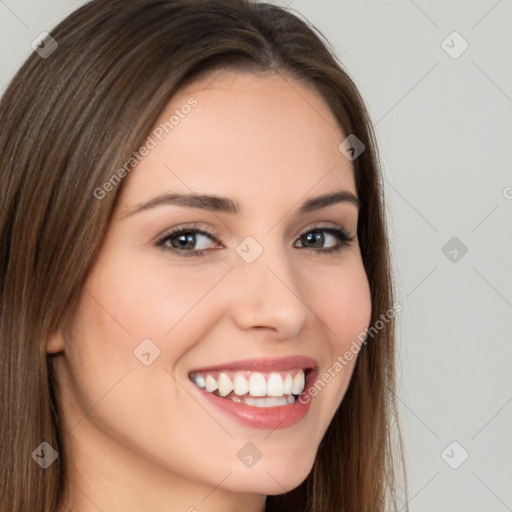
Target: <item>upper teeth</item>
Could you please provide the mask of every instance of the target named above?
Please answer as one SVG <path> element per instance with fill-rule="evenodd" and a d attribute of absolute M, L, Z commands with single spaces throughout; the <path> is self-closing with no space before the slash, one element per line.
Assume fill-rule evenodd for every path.
<path fill-rule="evenodd" d="M 283 372 L 278 372 L 266 373 L 243 371 L 234 372 L 230 371 L 211 372 L 203 373 L 194 372 L 190 376 L 197 386 L 207 391 L 212 393 L 218 390 L 220 396 L 225 397 L 232 392 L 238 396 L 242 396 L 248 394 L 254 397 L 281 397 L 285 395 L 301 395 L 305 386 L 305 377 L 304 370 L 299 369 Z"/>

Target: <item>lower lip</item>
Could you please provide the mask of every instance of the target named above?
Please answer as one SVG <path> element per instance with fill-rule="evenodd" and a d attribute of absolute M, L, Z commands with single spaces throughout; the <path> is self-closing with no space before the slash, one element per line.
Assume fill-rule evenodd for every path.
<path fill-rule="evenodd" d="M 312 398 L 309 392 L 316 377 L 316 372 L 311 372 L 306 379 L 306 385 L 300 401 L 298 397 L 294 403 L 280 406 L 262 408 L 234 402 L 232 400 L 219 397 L 195 386 L 207 400 L 223 412 L 236 421 L 244 425 L 253 428 L 277 430 L 293 426 L 303 419 L 308 413 Z"/>

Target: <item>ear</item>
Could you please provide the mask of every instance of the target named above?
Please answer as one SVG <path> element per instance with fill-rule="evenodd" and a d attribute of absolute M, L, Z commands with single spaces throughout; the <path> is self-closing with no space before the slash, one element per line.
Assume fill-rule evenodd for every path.
<path fill-rule="evenodd" d="M 74 311 L 68 309 L 65 312 L 56 329 L 49 337 L 47 341 L 46 350 L 46 354 L 55 354 L 64 352 L 67 344 L 67 340 L 71 339 L 73 322 L 75 317 L 74 315 Z"/>
<path fill-rule="evenodd" d="M 60 328 L 58 331 L 51 335 L 48 340 L 46 350 L 47 354 L 55 354 L 64 351 L 65 345 L 64 337 Z"/>

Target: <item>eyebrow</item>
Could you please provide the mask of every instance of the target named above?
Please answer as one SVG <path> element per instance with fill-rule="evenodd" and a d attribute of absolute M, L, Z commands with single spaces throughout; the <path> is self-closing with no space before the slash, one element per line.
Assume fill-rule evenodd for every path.
<path fill-rule="evenodd" d="M 245 211 L 238 202 L 226 197 L 204 194 L 184 194 L 172 193 L 158 196 L 144 203 L 136 205 L 125 213 L 122 217 L 127 217 L 159 206 L 168 205 L 173 205 L 192 208 L 196 208 L 219 213 L 238 214 L 244 213 Z M 361 204 L 358 198 L 348 190 L 339 190 L 334 192 L 325 194 L 306 200 L 299 208 L 299 213 L 306 213 L 330 206 L 339 203 L 344 203 L 353 204 L 359 209 Z"/>

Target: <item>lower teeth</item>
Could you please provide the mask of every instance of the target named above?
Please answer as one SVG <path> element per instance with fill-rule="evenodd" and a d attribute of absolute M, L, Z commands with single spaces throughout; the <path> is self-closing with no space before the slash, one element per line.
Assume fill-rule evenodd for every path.
<path fill-rule="evenodd" d="M 262 408 L 267 407 L 274 407 L 287 405 L 293 403 L 296 399 L 295 395 L 291 395 L 280 397 L 268 397 L 256 398 L 248 396 L 240 397 L 234 394 L 228 398 L 236 403 L 243 403 L 250 406 L 258 407 Z"/>

